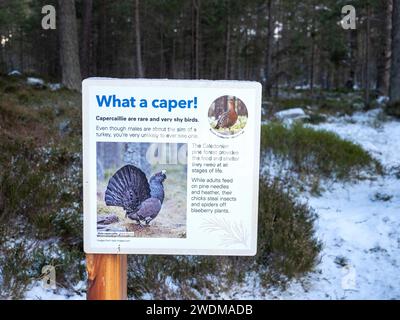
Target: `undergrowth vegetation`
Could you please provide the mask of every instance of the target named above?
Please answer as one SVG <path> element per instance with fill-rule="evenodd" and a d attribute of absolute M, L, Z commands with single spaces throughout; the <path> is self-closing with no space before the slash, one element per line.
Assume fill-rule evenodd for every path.
<path fill-rule="evenodd" d="M 60 286 L 65 286 L 82 278 L 83 270 L 81 263 L 83 258 L 82 245 L 81 151 L 80 98 L 78 94 L 63 90 L 57 92 L 26 86 L 21 80 L 10 77 L 1 77 L 0 86 L 0 210 L 1 233 L 0 242 L 0 298 L 21 298 L 24 291 L 29 284 L 40 276 L 42 267 L 47 264 L 56 264 L 57 282 Z"/>
<path fill-rule="evenodd" d="M 398 103 L 393 103 L 388 105 L 385 110 L 388 115 L 391 116 L 398 118 L 400 118 L 400 103 L 396 102 Z"/>
<path fill-rule="evenodd" d="M 369 177 L 377 174 L 381 174 L 383 169 L 380 163 L 358 145 L 346 140 L 344 140 L 334 133 L 322 130 L 316 130 L 300 123 L 296 123 L 291 126 L 286 126 L 278 122 L 271 122 L 262 126 L 261 149 L 264 163 L 268 172 L 276 176 L 294 178 L 300 181 L 299 187 L 305 186 L 309 186 L 313 192 L 319 192 L 321 181 L 329 179 L 333 181 L 352 181 Z"/>
<path fill-rule="evenodd" d="M 245 280 L 247 272 L 253 271 L 257 273 L 265 287 L 276 285 L 284 287 L 290 279 L 300 277 L 313 269 L 318 260 L 321 244 L 315 237 L 313 223 L 316 217 L 314 211 L 306 205 L 297 201 L 294 194 L 284 188 L 278 180 L 273 180 L 263 177 L 260 181 L 258 246 L 257 255 L 253 257 L 216 257 L 194 256 L 130 256 L 130 270 L 128 283 L 130 292 L 135 298 L 159 299 L 164 298 L 184 298 L 219 297 L 219 292 Z"/>
<path fill-rule="evenodd" d="M 85 279 L 82 237 L 81 114 L 81 95 L 62 89 L 54 92 L 27 86 L 22 80 L 9 77 L 0 77 L 0 218 L 1 222 L 0 239 L 0 298 L 21 298 L 33 281 L 39 279 L 42 266 L 49 264 L 56 266 L 58 286 L 71 289 L 78 282 Z M 321 244 L 315 237 L 313 224 L 316 216 L 313 210 L 298 200 L 290 187 L 272 175 L 264 172 L 260 179 L 258 249 L 256 257 L 157 256 L 137 255 L 129 257 L 129 275 L 128 282 L 129 296 L 136 298 L 189 298 L 218 297 L 221 291 L 245 280 L 249 272 L 253 271 L 259 275 L 264 286 L 277 285 L 284 287 L 290 279 L 300 277 L 312 270 L 318 261 Z M 320 179 L 345 180 L 361 178 L 366 171 L 375 174 L 381 171 L 380 165 L 360 147 L 329 132 L 317 131 L 297 124 L 289 128 L 277 123 L 263 125 L 261 149 L 265 164 L 280 163 L 289 172 L 297 174 L 301 181 L 308 181 L 318 189 Z"/>
<path fill-rule="evenodd" d="M 301 108 L 310 111 L 318 111 L 319 114 L 332 115 L 352 115 L 354 112 L 359 111 L 364 108 L 364 102 L 362 92 L 346 91 L 341 92 L 339 91 L 320 91 L 316 92 L 312 96 L 308 91 L 288 90 L 283 90 L 279 98 L 272 98 L 266 111 L 268 118 L 272 117 L 274 113 L 283 110 L 294 108 Z"/>

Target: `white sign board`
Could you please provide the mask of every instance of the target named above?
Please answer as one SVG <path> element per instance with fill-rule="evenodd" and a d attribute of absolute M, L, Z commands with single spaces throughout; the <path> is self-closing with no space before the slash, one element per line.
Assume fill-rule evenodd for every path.
<path fill-rule="evenodd" d="M 84 190 L 84 249 L 88 253 L 155 254 L 233 255 L 255 255 L 257 243 L 258 192 L 261 102 L 261 86 L 258 82 L 228 81 L 141 80 L 89 78 L 83 81 L 83 168 Z"/>

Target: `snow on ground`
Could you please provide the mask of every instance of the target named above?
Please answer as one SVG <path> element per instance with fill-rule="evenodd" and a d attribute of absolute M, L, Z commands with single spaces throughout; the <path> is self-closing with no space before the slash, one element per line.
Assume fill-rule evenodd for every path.
<path fill-rule="evenodd" d="M 290 109 L 284 110 L 275 113 L 275 117 L 285 123 L 289 125 L 294 121 L 298 121 L 300 119 L 308 119 L 309 117 L 304 111 L 302 108 L 294 108 Z"/>
<path fill-rule="evenodd" d="M 375 109 L 365 113 L 362 112 L 356 113 L 352 116 L 347 116 L 340 118 L 329 118 L 327 122 L 312 126 L 317 129 L 323 129 L 333 131 L 343 138 L 359 144 L 373 156 L 382 162 L 382 164 L 387 167 L 400 166 L 400 122 L 392 120 L 383 122 L 379 120 L 381 109 Z"/>
<path fill-rule="evenodd" d="M 40 87 L 45 85 L 45 83 L 43 79 L 31 77 L 28 77 L 27 80 L 27 84 L 33 86 L 38 86 Z"/>
<path fill-rule="evenodd" d="M 25 297 L 26 300 L 79 300 L 86 299 L 86 294 L 80 291 L 84 289 L 85 285 L 83 281 L 79 282 L 75 287 L 74 285 L 74 291 L 70 290 L 57 286 L 57 289 L 53 289 L 47 288 L 43 285 L 41 281 L 38 281 L 33 284 L 31 288 L 26 292 Z"/>
<path fill-rule="evenodd" d="M 400 299 L 400 177 L 396 177 L 400 172 L 400 122 L 391 120 L 383 122 L 379 121 L 379 110 L 373 110 L 367 113 L 357 113 L 350 117 L 330 118 L 328 122 L 313 126 L 314 128 L 334 131 L 343 138 L 358 143 L 380 161 L 388 170 L 389 174 L 374 181 L 361 181 L 355 184 L 345 184 L 337 183 L 326 187 L 328 191 L 320 197 L 303 196 L 317 212 L 316 235 L 323 243 L 320 262 L 315 271 L 301 280 L 293 281 L 285 291 L 274 288 L 266 290 L 262 289 L 256 275 L 251 273 L 247 278 L 246 285 L 233 288 L 228 292 L 222 294 L 221 298 L 252 299 Z"/>
<path fill-rule="evenodd" d="M 378 120 L 379 110 L 373 110 L 367 113 L 357 113 L 351 117 L 329 118 L 328 122 L 311 127 L 333 131 L 342 137 L 358 143 L 380 161 L 388 170 L 389 174 L 372 181 L 368 180 L 352 184 L 344 184 L 338 183 L 326 186 L 327 191 L 320 197 L 302 195 L 316 211 L 318 215 L 316 223 L 316 235 L 324 244 L 316 271 L 299 280 L 293 281 L 285 291 L 274 288 L 263 289 L 256 274 L 250 272 L 244 285 L 233 287 L 227 292 L 219 293 L 217 298 L 228 299 L 400 299 L 400 178 L 395 176 L 400 174 L 400 122 L 391 120 L 383 122 Z M 85 299 L 84 295 L 61 289 L 55 291 L 44 289 L 38 282 L 26 294 L 26 299 Z M 77 293 L 81 290 L 76 288 Z"/>
<path fill-rule="evenodd" d="M 52 91 L 56 91 L 62 88 L 62 85 L 59 83 L 47 83 L 48 88 Z"/>
<path fill-rule="evenodd" d="M 9 72 L 8 75 L 11 76 L 20 76 L 23 74 L 19 71 L 17 70 L 13 70 Z"/>

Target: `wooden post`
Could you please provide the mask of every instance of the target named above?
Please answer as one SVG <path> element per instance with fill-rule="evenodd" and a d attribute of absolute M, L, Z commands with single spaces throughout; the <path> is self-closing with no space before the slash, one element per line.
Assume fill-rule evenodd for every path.
<path fill-rule="evenodd" d="M 87 300 L 127 300 L 127 255 L 119 254 L 121 255 L 113 254 L 86 254 L 88 279 Z"/>

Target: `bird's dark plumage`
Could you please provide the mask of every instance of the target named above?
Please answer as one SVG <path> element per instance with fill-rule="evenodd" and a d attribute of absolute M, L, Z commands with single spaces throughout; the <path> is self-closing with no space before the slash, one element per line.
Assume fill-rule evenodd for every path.
<path fill-rule="evenodd" d="M 145 220 L 147 224 L 159 214 L 164 197 L 164 191 L 163 182 L 166 178 L 165 171 L 159 172 L 152 176 L 148 182 L 146 177 L 142 170 L 132 165 L 127 165 L 119 169 L 110 179 L 105 194 L 105 201 L 107 206 L 117 206 L 121 207 L 126 211 L 126 215 L 140 224 L 140 220 Z"/>
<path fill-rule="evenodd" d="M 147 222 L 145 223 L 148 223 L 156 217 L 161 209 L 162 204 L 160 200 L 156 198 L 149 198 L 142 202 L 137 212 L 131 215 L 130 218 L 134 220 L 143 220 Z"/>

